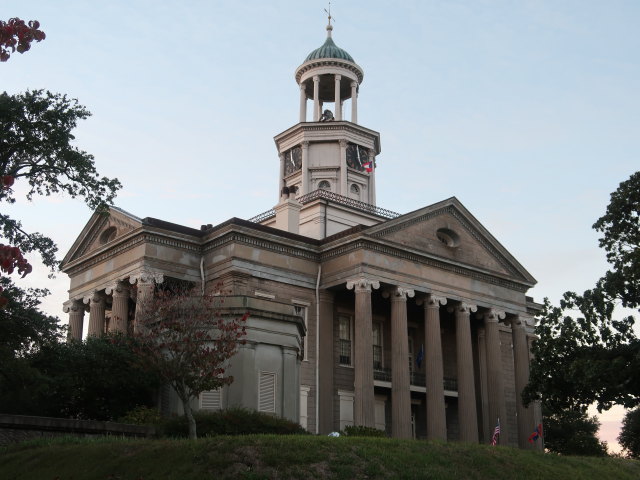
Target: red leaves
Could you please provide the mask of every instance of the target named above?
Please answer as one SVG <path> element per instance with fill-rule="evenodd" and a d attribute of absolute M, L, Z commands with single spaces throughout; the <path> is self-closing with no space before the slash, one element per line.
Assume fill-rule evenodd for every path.
<path fill-rule="evenodd" d="M 32 271 L 32 267 L 23 256 L 19 248 L 0 244 L 0 271 L 9 274 L 13 273 L 15 269 L 24 277 L 25 276 Z"/>
<path fill-rule="evenodd" d="M 14 183 L 15 178 L 11 175 L 5 175 L 1 177 L 2 185 L 2 189 L 7 189 L 11 187 Z"/>
<path fill-rule="evenodd" d="M 11 18 L 8 22 L 0 21 L 0 61 L 4 62 L 8 60 L 10 56 L 10 52 L 16 52 L 23 53 L 29 50 L 33 41 L 40 42 L 46 38 L 45 33 L 39 29 L 40 25 L 38 21 L 33 20 L 26 23 L 22 20 L 18 18 Z"/>

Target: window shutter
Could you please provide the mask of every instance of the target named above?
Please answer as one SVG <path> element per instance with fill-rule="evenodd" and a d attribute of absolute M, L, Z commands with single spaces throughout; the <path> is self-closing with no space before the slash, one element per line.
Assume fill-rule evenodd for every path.
<path fill-rule="evenodd" d="M 200 410 L 220 410 L 222 407 L 221 389 L 213 390 L 202 392 L 200 396 Z"/>
<path fill-rule="evenodd" d="M 270 412 L 275 413 L 276 409 L 275 407 L 276 385 L 276 374 L 272 372 L 260 371 L 259 378 L 259 389 L 258 396 L 259 394 L 258 410 L 264 412 Z"/>

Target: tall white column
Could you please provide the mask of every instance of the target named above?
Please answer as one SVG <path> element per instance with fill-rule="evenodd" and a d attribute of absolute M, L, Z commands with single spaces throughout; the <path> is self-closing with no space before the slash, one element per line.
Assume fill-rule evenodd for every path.
<path fill-rule="evenodd" d="M 346 197 L 348 197 L 347 171 L 346 154 L 347 140 L 339 140 L 340 150 L 340 189 L 337 193 Z"/>
<path fill-rule="evenodd" d="M 374 395 L 372 317 L 371 294 L 372 288 L 379 289 L 379 282 L 362 278 L 355 280 L 347 281 L 347 289 L 355 289 L 355 317 L 354 338 L 355 342 L 354 367 L 354 422 L 356 426 L 375 427 L 375 402 Z"/>
<path fill-rule="evenodd" d="M 89 303 L 90 307 L 90 314 L 88 332 L 88 336 L 101 336 L 104 334 L 105 324 L 105 314 L 106 300 L 103 292 L 97 292 L 88 298 L 85 298 L 85 303 Z"/>
<path fill-rule="evenodd" d="M 313 121 L 318 122 L 320 118 L 320 111 L 321 107 L 319 97 L 319 87 L 320 77 L 316 74 L 313 78 L 314 90 L 313 88 L 314 94 L 314 114 Z"/>
<path fill-rule="evenodd" d="M 446 304 L 446 299 L 432 295 L 428 295 L 424 302 L 425 318 L 425 354 L 426 388 L 427 438 L 446 441 L 447 437 L 445 401 L 444 396 L 444 381 L 440 318 L 440 305 Z"/>
<path fill-rule="evenodd" d="M 499 439 L 499 443 L 503 445 L 508 444 L 508 424 L 506 416 L 506 408 L 504 390 L 499 321 L 505 318 L 505 313 L 492 309 L 484 314 L 485 333 L 487 364 L 487 385 L 489 404 L 489 421 L 492 429 L 500 418 L 500 423 L 501 431 Z"/>
<path fill-rule="evenodd" d="M 342 113 L 340 93 L 341 75 L 336 74 L 334 78 L 335 78 L 335 119 L 338 121 L 342 120 Z"/>
<path fill-rule="evenodd" d="M 112 319 L 111 317 L 112 326 L 111 330 L 125 334 L 127 330 L 129 311 L 129 301 L 130 291 L 128 286 L 120 281 L 106 289 L 107 295 L 112 294 Z"/>
<path fill-rule="evenodd" d="M 392 373 L 392 397 L 391 401 L 392 417 L 392 437 L 397 438 L 412 438 L 411 419 L 411 409 L 410 380 L 408 360 L 409 356 L 408 347 L 407 312 L 406 302 L 407 297 L 414 297 L 414 291 L 397 287 L 390 293 L 391 303 L 391 311 Z"/>
<path fill-rule="evenodd" d="M 460 436 L 460 441 L 478 443 L 478 429 L 474 374 L 470 322 L 470 313 L 478 310 L 475 305 L 461 303 L 454 307 L 456 328 L 456 348 L 458 395 L 458 409 Z"/>
<path fill-rule="evenodd" d="M 307 104 L 306 91 L 306 84 L 301 82 L 300 87 L 300 122 L 306 122 L 306 116 L 307 112 L 306 111 Z"/>
<path fill-rule="evenodd" d="M 284 181 L 285 173 L 285 161 L 286 161 L 284 152 L 279 154 L 280 162 L 280 186 L 278 194 L 278 202 L 280 199 L 281 194 L 282 196 L 282 190 L 285 185 L 285 179 Z"/>
<path fill-rule="evenodd" d="M 146 310 L 153 297 L 156 283 L 157 284 L 163 283 L 164 277 L 162 274 L 144 270 L 131 276 L 129 280 L 132 285 L 135 284 L 136 296 L 136 304 L 133 329 L 134 333 L 138 333 L 141 326 L 140 323 L 143 319 Z"/>
<path fill-rule="evenodd" d="M 352 109 L 351 114 L 351 122 L 353 123 L 357 123 L 357 90 L 358 84 L 356 81 L 352 81 L 351 84 L 351 105 Z"/>
<path fill-rule="evenodd" d="M 302 177 L 302 191 L 299 193 L 302 195 L 309 193 L 309 157 L 308 153 L 309 141 L 303 141 L 301 145 L 302 149 L 302 163 L 301 167 L 302 171 L 301 173 Z"/>
<path fill-rule="evenodd" d="M 84 303 L 80 300 L 70 300 L 63 305 L 63 310 L 65 313 L 69 313 L 69 325 L 68 340 L 82 340 L 82 334 L 85 308 Z"/>

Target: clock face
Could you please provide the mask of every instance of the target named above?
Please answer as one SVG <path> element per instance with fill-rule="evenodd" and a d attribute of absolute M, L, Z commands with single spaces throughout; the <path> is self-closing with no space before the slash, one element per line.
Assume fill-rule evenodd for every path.
<path fill-rule="evenodd" d="M 348 143 L 346 150 L 346 162 L 349 167 L 356 170 L 361 171 L 365 170 L 364 164 L 368 162 L 368 150 L 364 147 L 352 143 Z"/>
<path fill-rule="evenodd" d="M 285 165 L 284 171 L 285 177 L 293 173 L 301 168 L 302 160 L 302 150 L 300 146 L 296 146 L 289 150 L 284 153 L 284 157 Z"/>

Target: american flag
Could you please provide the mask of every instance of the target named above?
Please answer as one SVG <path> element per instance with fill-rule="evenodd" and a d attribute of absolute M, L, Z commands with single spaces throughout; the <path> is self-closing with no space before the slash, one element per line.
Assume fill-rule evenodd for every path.
<path fill-rule="evenodd" d="M 491 441 L 491 445 L 495 446 L 496 445 L 497 445 L 500 434 L 500 422 L 498 417 L 496 428 L 495 426 L 493 434 Z"/>

